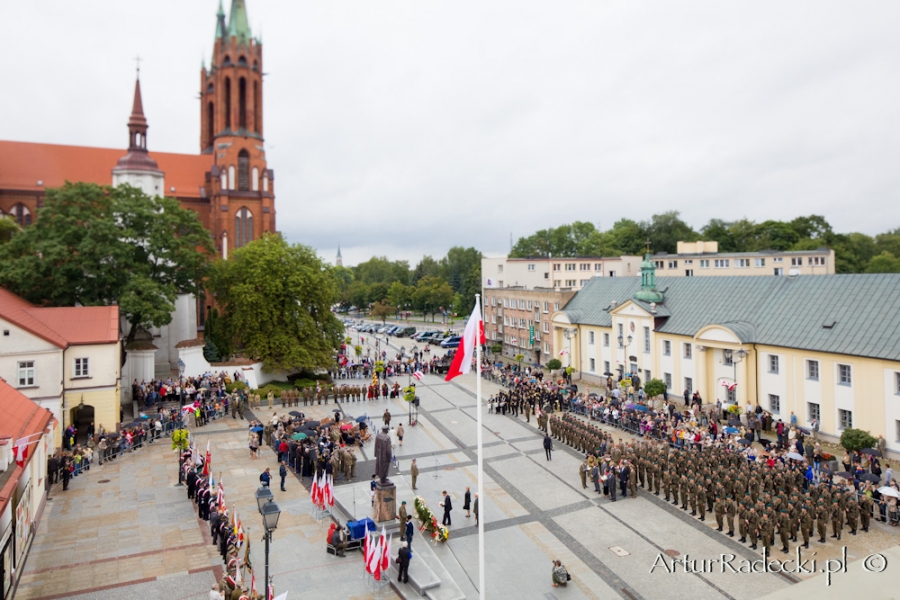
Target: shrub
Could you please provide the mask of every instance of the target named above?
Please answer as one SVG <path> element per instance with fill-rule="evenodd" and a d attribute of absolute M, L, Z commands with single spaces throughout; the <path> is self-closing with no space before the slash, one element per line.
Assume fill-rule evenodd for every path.
<path fill-rule="evenodd" d="M 247 390 L 247 384 L 241 381 L 237 381 L 235 382 L 231 382 L 226 384 L 225 388 L 227 393 L 231 393 L 237 390 Z"/>
<path fill-rule="evenodd" d="M 549 360 L 547 364 L 547 368 L 551 370 L 558 370 L 561 368 L 562 364 L 560 360 L 555 358 L 550 360 Z"/>
<path fill-rule="evenodd" d="M 651 398 L 661 395 L 665 393 L 667 389 L 665 384 L 662 380 L 654 378 L 649 380 L 645 385 L 644 389 L 647 396 Z"/>
<path fill-rule="evenodd" d="M 502 352 L 502 345 L 498 343 L 494 343 L 490 348 L 490 351 L 495 354 L 498 354 Z"/>
<path fill-rule="evenodd" d="M 742 414 L 742 410 L 740 406 L 736 404 L 734 405 L 728 406 L 726 410 L 733 415 L 737 417 L 738 417 Z"/>
<path fill-rule="evenodd" d="M 860 429 L 847 428 L 842 431 L 840 441 L 840 445 L 848 451 L 851 452 L 874 447 L 878 441 L 868 432 Z"/>

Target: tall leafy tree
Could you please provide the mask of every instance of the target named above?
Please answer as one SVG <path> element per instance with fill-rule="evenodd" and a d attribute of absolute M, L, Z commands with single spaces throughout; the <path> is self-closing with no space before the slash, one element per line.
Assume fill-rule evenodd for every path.
<path fill-rule="evenodd" d="M 698 239 L 698 234 L 686 223 L 680 217 L 680 213 L 676 211 L 671 211 L 660 214 L 653 215 L 650 221 L 642 225 L 651 244 L 651 252 L 677 253 L 677 241 L 684 241 L 690 242 Z"/>
<path fill-rule="evenodd" d="M 612 254 L 641 255 L 645 250 L 646 232 L 642 225 L 630 219 L 624 218 L 614 223 L 613 227 L 607 232 L 606 237 Z"/>
<path fill-rule="evenodd" d="M 884 251 L 870 260 L 866 270 L 867 273 L 900 273 L 900 260 L 888 251 Z"/>
<path fill-rule="evenodd" d="M 222 320 L 235 347 L 262 361 L 267 371 L 307 368 L 326 368 L 332 365 L 334 349 L 341 344 L 343 327 L 330 310 L 339 298 L 337 279 L 328 266 L 307 246 L 287 244 L 279 235 L 269 234 L 235 251 L 228 260 L 219 260 L 213 265 L 210 284 L 224 313 Z"/>
<path fill-rule="evenodd" d="M 0 216 L 0 245 L 12 240 L 13 235 L 19 232 L 20 228 L 16 222 L 12 217 L 7 215 L 8 216 Z"/>
<path fill-rule="evenodd" d="M 127 341 L 132 341 L 138 327 L 161 326 L 170 322 L 178 293 L 197 293 L 206 271 L 208 255 L 214 251 L 210 236 L 192 211 L 182 209 L 176 199 L 146 196 L 140 189 L 127 186 L 110 187 L 87 183 L 67 183 L 61 188 L 48 190 L 44 203 L 34 223 L 0 247 L 0 284 L 36 304 L 49 306 L 98 305 L 117 304 L 130 325 Z"/>

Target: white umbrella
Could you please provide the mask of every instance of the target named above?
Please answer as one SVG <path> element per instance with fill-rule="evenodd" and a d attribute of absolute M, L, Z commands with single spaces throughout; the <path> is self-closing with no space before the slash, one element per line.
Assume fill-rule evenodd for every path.
<path fill-rule="evenodd" d="M 794 452 L 790 452 L 786 454 L 786 457 L 793 460 L 804 460 L 804 456 L 803 456 L 798 453 Z"/>
<path fill-rule="evenodd" d="M 884 486 L 880 488 L 879 487 L 878 491 L 881 495 L 892 496 L 896 498 L 900 498 L 900 491 L 892 487 L 888 486 Z"/>

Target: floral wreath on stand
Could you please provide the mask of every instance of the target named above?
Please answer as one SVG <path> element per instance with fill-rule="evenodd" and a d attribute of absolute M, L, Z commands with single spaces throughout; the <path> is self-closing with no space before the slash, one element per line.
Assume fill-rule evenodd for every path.
<path fill-rule="evenodd" d="M 419 530 L 423 532 L 427 531 L 432 541 L 435 545 L 439 542 L 447 542 L 450 532 L 448 528 L 438 523 L 437 518 L 427 506 L 424 500 L 421 496 L 417 496 L 414 501 L 414 508 L 416 512 L 416 517 L 420 524 Z"/>

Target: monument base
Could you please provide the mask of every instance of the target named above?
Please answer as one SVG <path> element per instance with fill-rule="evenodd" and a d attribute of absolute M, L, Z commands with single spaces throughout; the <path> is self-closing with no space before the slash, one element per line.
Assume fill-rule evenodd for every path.
<path fill-rule="evenodd" d="M 396 486 L 392 483 L 383 485 L 377 482 L 375 492 L 375 500 L 373 514 L 373 519 L 375 522 L 394 521 L 396 516 Z"/>

